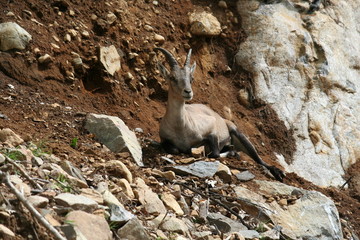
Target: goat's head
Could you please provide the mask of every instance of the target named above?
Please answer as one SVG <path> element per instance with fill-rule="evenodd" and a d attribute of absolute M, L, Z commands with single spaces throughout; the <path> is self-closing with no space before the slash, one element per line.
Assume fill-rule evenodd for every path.
<path fill-rule="evenodd" d="M 193 93 L 191 85 L 193 80 L 193 75 L 196 67 L 196 63 L 190 66 L 190 62 L 191 54 L 192 50 L 190 49 L 187 56 L 184 67 L 180 67 L 179 64 L 174 57 L 170 52 L 162 48 L 155 48 L 155 50 L 161 51 L 165 56 L 168 63 L 170 67 L 170 72 L 160 61 L 158 64 L 159 69 L 161 73 L 169 85 L 169 91 L 172 91 L 175 97 L 181 98 L 186 101 L 191 100 L 193 96 Z"/>

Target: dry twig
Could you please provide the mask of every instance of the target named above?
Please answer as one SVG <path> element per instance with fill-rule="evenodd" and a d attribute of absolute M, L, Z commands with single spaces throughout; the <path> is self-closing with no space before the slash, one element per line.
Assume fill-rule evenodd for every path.
<path fill-rule="evenodd" d="M 251 226 L 244 221 L 240 215 L 226 205 L 222 203 L 222 202 L 215 198 L 207 195 L 200 191 L 191 187 L 184 183 L 180 182 L 173 182 L 180 185 L 200 195 L 205 198 L 207 198 L 219 205 L 223 207 L 232 214 L 236 216 L 244 226 L 245 226 L 249 229 L 251 229 Z"/>
<path fill-rule="evenodd" d="M 18 164 L 14 161 L 8 157 L 6 155 L 6 160 L 18 169 L 21 173 L 32 185 L 38 189 L 43 190 L 43 188 L 27 174 L 25 170 Z"/>
<path fill-rule="evenodd" d="M 24 205 L 37 220 L 47 229 L 54 235 L 57 240 L 66 240 L 66 238 L 61 235 L 41 214 L 33 207 L 23 195 L 23 194 L 19 192 L 11 182 L 8 174 L 1 171 L 0 172 L 0 180 L 5 183 L 6 186 L 10 188 L 10 189 L 16 196 Z"/>

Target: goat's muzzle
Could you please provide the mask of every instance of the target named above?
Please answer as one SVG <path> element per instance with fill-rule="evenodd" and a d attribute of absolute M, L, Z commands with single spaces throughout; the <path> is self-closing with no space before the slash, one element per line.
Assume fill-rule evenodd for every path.
<path fill-rule="evenodd" d="M 193 97 L 193 93 L 191 89 L 184 89 L 183 93 L 182 95 L 185 101 L 188 101 L 192 99 Z"/>

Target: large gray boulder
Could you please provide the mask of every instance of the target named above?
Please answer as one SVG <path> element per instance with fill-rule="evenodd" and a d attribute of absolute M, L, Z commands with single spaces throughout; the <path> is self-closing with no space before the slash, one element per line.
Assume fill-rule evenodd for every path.
<path fill-rule="evenodd" d="M 338 212 L 334 202 L 329 198 L 319 192 L 313 191 L 309 191 L 293 187 L 277 182 L 261 181 L 255 180 L 259 187 L 257 194 L 243 187 L 237 186 L 234 189 L 237 196 L 251 202 L 253 206 L 257 206 L 258 211 L 247 211 L 255 216 L 260 216 L 259 211 L 270 219 L 274 224 L 282 227 L 282 233 L 286 236 L 292 239 L 307 239 L 330 240 L 338 240 L 343 239 L 342 230 Z M 284 206 L 276 201 L 269 202 L 262 196 L 291 196 L 295 192 L 300 196 L 294 203 Z"/>
<path fill-rule="evenodd" d="M 129 129 L 121 119 L 117 117 L 99 114 L 88 114 L 86 119 L 85 128 L 90 132 L 94 134 L 99 141 L 109 148 L 112 152 L 121 152 L 127 149 L 131 154 L 138 166 L 143 166 L 142 157 L 142 150 L 140 145 L 134 132 Z"/>
<path fill-rule="evenodd" d="M 239 47 L 239 51 L 236 55 L 236 62 L 244 69 L 252 73 L 254 77 L 254 93 L 257 98 L 261 99 L 271 106 L 277 112 L 280 119 L 284 121 L 287 128 L 294 131 L 293 137 L 296 141 L 296 151 L 292 159 L 285 159 L 279 154 L 279 159 L 286 171 L 293 172 L 320 186 L 341 186 L 344 182 L 343 177 L 344 171 L 360 157 L 360 114 L 360 81 L 360 62 L 359 58 L 360 48 L 360 19 L 360 6 L 356 0 L 342 1 L 336 1 L 312 15 L 301 14 L 296 6 L 299 1 L 278 1 L 273 4 L 264 4 L 260 1 L 254 0 L 238 0 L 238 9 L 247 38 Z"/>
<path fill-rule="evenodd" d="M 16 23 L 14 22 L 6 22 L 4 23 L 0 23 L 0 50 L 3 51 L 7 51 L 13 49 L 24 50 L 29 42 L 32 38 L 32 36 L 24 29 Z"/>

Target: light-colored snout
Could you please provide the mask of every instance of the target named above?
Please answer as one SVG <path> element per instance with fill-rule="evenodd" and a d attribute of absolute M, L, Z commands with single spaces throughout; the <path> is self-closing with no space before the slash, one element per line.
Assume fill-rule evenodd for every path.
<path fill-rule="evenodd" d="M 183 90 L 183 94 L 182 95 L 184 99 L 184 100 L 188 101 L 192 99 L 193 97 L 193 92 L 191 88 L 187 88 Z"/>

